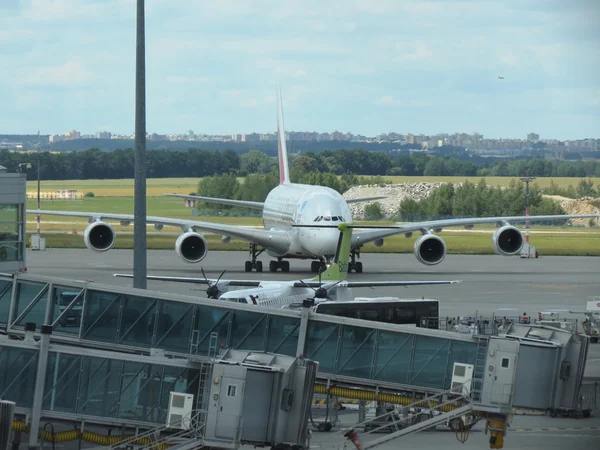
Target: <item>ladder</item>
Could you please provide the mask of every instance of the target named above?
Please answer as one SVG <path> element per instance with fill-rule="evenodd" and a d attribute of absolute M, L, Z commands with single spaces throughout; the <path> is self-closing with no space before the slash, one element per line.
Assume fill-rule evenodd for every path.
<path fill-rule="evenodd" d="M 391 433 L 367 442 L 362 446 L 363 450 L 376 447 L 395 439 L 424 430 L 449 421 L 472 411 L 473 406 L 467 397 L 455 393 L 451 391 L 447 391 L 422 399 L 402 408 L 400 413 L 395 409 L 377 417 L 358 424 L 351 429 L 346 428 L 335 433 L 338 435 L 343 435 L 347 436 L 352 433 L 355 428 L 363 428 L 367 430 L 360 436 L 368 436 L 375 432 L 386 431 Z"/>
<path fill-rule="evenodd" d="M 481 402 L 481 397 L 485 372 L 485 364 L 487 356 L 487 351 L 489 344 L 489 338 L 486 336 L 478 336 L 477 339 L 476 355 L 471 386 L 471 398 L 474 403 L 477 403 Z"/>

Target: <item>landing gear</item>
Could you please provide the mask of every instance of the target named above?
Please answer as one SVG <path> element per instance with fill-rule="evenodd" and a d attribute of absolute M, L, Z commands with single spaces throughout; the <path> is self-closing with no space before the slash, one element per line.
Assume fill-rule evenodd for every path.
<path fill-rule="evenodd" d="M 280 269 L 281 269 L 282 272 L 289 272 L 290 268 L 290 266 L 289 261 L 284 261 L 280 258 L 276 259 L 278 260 L 273 260 L 269 262 L 269 268 L 270 272 L 275 272 Z"/>
<path fill-rule="evenodd" d="M 357 257 L 359 260 L 360 256 L 360 249 L 352 249 L 350 255 L 350 261 L 348 267 L 348 271 L 349 273 L 353 271 L 357 273 L 362 273 L 363 269 L 362 263 L 356 261 Z"/>
<path fill-rule="evenodd" d="M 311 272 L 316 273 L 322 272 L 326 270 L 327 268 L 325 261 L 321 260 L 319 261 L 312 261 L 311 264 Z"/>
<path fill-rule="evenodd" d="M 256 270 L 256 272 L 263 272 L 263 266 L 262 261 L 257 261 L 257 257 L 265 250 L 257 250 L 256 244 L 250 244 L 250 252 L 251 260 L 245 262 L 245 272 L 252 272 L 252 270 Z"/>

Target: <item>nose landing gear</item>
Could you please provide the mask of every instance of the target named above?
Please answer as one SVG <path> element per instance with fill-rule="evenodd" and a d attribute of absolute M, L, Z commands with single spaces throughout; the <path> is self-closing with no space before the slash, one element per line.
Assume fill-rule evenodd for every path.
<path fill-rule="evenodd" d="M 362 273 L 363 269 L 362 262 L 358 262 L 355 260 L 360 258 L 360 249 L 352 249 L 350 255 L 350 261 L 348 267 L 348 271 L 349 273 L 353 271 L 357 273 Z"/>
<path fill-rule="evenodd" d="M 281 269 L 282 272 L 289 272 L 290 268 L 290 264 L 289 261 L 283 261 L 282 258 L 278 258 L 277 261 L 273 260 L 269 262 L 269 269 L 271 272 L 275 272 L 280 269 Z"/>

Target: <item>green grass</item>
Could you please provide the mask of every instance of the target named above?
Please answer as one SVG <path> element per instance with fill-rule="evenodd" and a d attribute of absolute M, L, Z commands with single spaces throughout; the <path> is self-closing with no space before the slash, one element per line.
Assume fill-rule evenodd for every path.
<path fill-rule="evenodd" d="M 531 242 L 542 255 L 579 256 L 600 256 L 600 234 L 583 236 L 579 235 L 559 235 L 548 233 L 546 234 L 536 234 L 531 237 Z M 438 234 L 445 240 L 449 254 L 494 254 L 490 235 L 464 232 L 460 233 L 442 233 Z M 386 238 L 383 247 L 377 247 L 372 244 L 365 245 L 362 250 L 365 253 L 412 253 L 415 238 L 406 238 L 402 236 Z M 85 248 L 82 236 L 59 234 L 45 234 L 47 248 Z M 210 251 L 226 250 L 239 251 L 245 251 L 249 248 L 247 243 L 237 240 L 233 240 L 228 244 L 222 243 L 219 236 L 210 235 L 206 237 Z M 148 249 L 174 249 L 175 235 L 149 235 L 147 239 Z M 124 249 L 133 249 L 133 235 L 119 235 L 116 240 L 113 248 Z"/>
<path fill-rule="evenodd" d="M 48 194 L 55 194 L 57 190 L 76 189 L 81 195 L 91 191 L 98 197 L 133 197 L 134 179 L 118 179 L 116 180 L 54 180 L 41 182 L 41 192 Z M 147 197 L 156 197 L 166 193 L 179 193 L 188 194 L 197 190 L 199 178 L 148 178 L 147 183 Z M 467 180 L 474 183 L 480 182 L 481 177 L 455 177 L 433 176 L 414 177 L 402 176 L 384 176 L 383 178 L 394 183 L 417 182 L 447 182 L 458 183 Z M 564 178 L 550 177 L 548 178 L 538 178 L 533 182 L 542 187 L 549 187 L 551 180 L 563 189 L 572 184 L 575 188 L 583 178 Z M 486 183 L 495 186 L 508 186 L 513 177 L 486 177 Z M 32 195 L 37 196 L 37 181 L 28 181 L 26 190 Z M 600 185 L 600 178 L 593 178 L 594 185 Z M 238 178 L 242 183 L 244 178 Z"/>

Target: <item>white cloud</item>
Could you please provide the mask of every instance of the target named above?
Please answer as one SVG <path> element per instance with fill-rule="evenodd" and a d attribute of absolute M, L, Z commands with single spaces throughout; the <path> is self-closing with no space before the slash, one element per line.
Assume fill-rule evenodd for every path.
<path fill-rule="evenodd" d="M 51 66 L 45 66 L 23 70 L 15 80 L 15 83 L 20 84 L 45 86 L 43 85 L 70 86 L 75 86 L 85 84 L 94 81 L 94 75 L 84 67 L 80 61 L 74 60 L 68 60 L 61 65 Z"/>
<path fill-rule="evenodd" d="M 393 97 L 388 95 L 389 96 L 384 96 L 378 99 L 376 103 L 380 105 L 390 105 L 394 104 L 394 102 Z"/>

